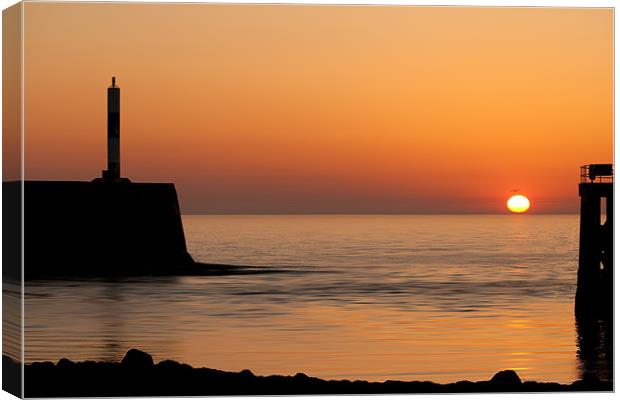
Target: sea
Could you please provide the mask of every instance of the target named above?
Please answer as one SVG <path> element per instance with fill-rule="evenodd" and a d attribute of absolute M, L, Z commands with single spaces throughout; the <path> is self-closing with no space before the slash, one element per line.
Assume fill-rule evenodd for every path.
<path fill-rule="evenodd" d="M 193 366 L 232 371 L 250 370 L 257 375 L 292 375 L 300 372 L 325 379 L 433 381 L 443 383 L 464 380 L 488 380 L 499 370 L 514 369 L 523 380 L 570 383 L 590 372 L 610 380 L 612 367 L 599 356 L 581 350 L 573 309 L 577 275 L 579 218 L 575 215 L 184 215 L 183 222 L 188 249 L 197 262 L 255 266 L 278 273 L 193 277 L 151 277 L 109 280 L 27 281 L 25 289 L 25 362 L 61 359 L 119 361 L 131 347 L 151 353 L 156 362 L 170 358 Z"/>

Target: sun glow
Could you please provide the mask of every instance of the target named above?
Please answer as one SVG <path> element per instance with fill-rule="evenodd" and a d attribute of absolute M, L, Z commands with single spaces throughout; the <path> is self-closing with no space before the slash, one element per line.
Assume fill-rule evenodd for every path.
<path fill-rule="evenodd" d="M 528 198 L 522 195 L 514 195 L 508 199 L 507 203 L 507 207 L 511 212 L 516 213 L 522 213 L 528 210 L 530 206 L 530 202 Z"/>

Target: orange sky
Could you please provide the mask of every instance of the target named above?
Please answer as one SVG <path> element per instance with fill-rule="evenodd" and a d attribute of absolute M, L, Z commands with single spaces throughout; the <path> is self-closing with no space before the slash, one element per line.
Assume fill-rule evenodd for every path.
<path fill-rule="evenodd" d="M 91 180 L 106 167 L 106 89 L 113 74 L 121 87 L 121 147 L 123 175 L 135 181 L 170 181 L 176 183 L 183 213 L 408 213 L 503 212 L 511 189 L 518 188 L 532 200 L 532 212 L 577 212 L 579 164 L 613 161 L 613 11 L 609 9 L 490 8 L 254 5 L 25 3 L 25 170 L 27 179 Z"/>

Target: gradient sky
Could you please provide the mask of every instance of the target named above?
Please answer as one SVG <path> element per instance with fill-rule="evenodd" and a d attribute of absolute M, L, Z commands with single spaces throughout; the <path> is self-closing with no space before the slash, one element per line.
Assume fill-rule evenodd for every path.
<path fill-rule="evenodd" d="M 121 146 L 123 175 L 135 181 L 163 181 L 176 183 L 183 213 L 442 213 L 503 212 L 511 190 L 517 188 L 532 200 L 532 212 L 549 213 L 577 212 L 578 204 L 577 184 L 580 164 L 613 161 L 613 9 L 499 8 L 255 5 L 26 3 L 24 16 L 25 162 L 26 179 L 91 180 L 106 167 L 106 89 L 113 74 L 121 88 Z"/>

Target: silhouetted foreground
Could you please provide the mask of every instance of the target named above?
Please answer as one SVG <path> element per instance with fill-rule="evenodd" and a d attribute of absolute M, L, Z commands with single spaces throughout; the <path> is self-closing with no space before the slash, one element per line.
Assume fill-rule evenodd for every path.
<path fill-rule="evenodd" d="M 554 383 L 522 382 L 515 372 L 508 370 L 497 373 L 491 380 L 474 382 L 464 381 L 448 384 L 415 381 L 409 382 L 395 381 L 375 382 L 340 380 L 322 380 L 299 373 L 294 376 L 255 376 L 249 369 L 237 373 L 204 368 L 194 368 L 188 365 L 168 360 L 154 364 L 151 355 L 132 348 L 120 363 L 86 361 L 77 363 L 63 358 L 58 363 L 44 362 L 28 364 L 25 369 L 25 393 L 26 397 L 99 396 L 122 396 L 193 395 L 310 394 L 422 393 L 485 392 L 538 392 L 561 391 L 613 391 L 612 383 L 594 379 L 580 380 L 568 385 Z M 18 369 L 20 365 L 3 355 L 4 368 Z"/>
<path fill-rule="evenodd" d="M 24 215 L 25 279 L 64 279 L 96 277 L 165 276 L 244 274 L 284 272 L 280 269 L 226 265 L 195 262 L 187 251 L 176 191 L 173 184 L 151 183 L 126 183 L 39 181 L 24 181 Z M 5 197 L 3 229 L 7 232 L 5 247 L 10 250 L 3 254 L 3 278 L 21 281 L 21 247 L 18 240 L 21 236 L 21 182 L 3 182 L 3 193 Z"/>
<path fill-rule="evenodd" d="M 80 276 L 91 275 L 104 276 L 171 273 L 179 268 L 193 266 L 193 260 L 187 251 L 176 191 L 173 184 L 155 183 L 123 183 L 60 181 L 24 181 L 23 185 L 24 203 L 24 271 L 26 279 L 44 276 Z M 3 190 L 9 192 L 21 189 L 20 182 L 3 182 Z"/>
<path fill-rule="evenodd" d="M 214 264 L 205 264 L 194 261 L 187 251 L 176 191 L 173 184 L 39 181 L 25 181 L 23 185 L 25 214 L 24 219 L 25 279 L 60 279 L 84 277 L 121 277 L 150 275 L 161 276 L 242 274 L 280 272 L 274 269 Z M 10 250 L 3 255 L 3 275 L 5 279 L 21 280 L 21 247 L 18 240 L 21 236 L 21 182 L 4 182 L 3 187 L 6 203 L 3 207 L 3 229 L 11 234 L 6 236 L 5 248 Z"/>

